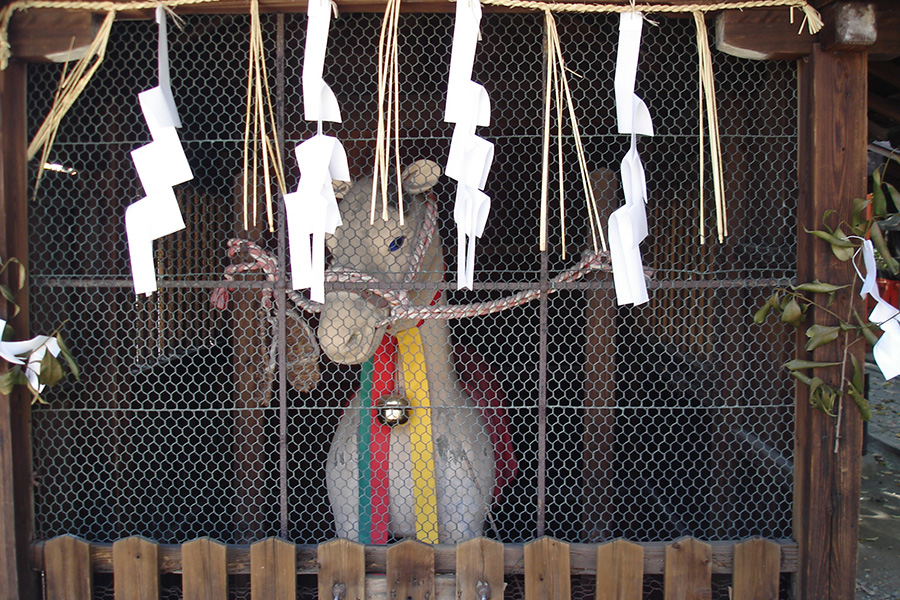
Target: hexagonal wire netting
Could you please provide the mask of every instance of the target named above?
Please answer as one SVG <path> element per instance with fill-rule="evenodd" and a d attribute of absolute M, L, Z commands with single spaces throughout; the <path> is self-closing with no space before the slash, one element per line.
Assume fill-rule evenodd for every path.
<path fill-rule="evenodd" d="M 792 390 L 779 368 L 793 347 L 781 326 L 753 326 L 750 316 L 774 286 L 793 276 L 796 130 L 795 70 L 791 62 L 750 62 L 713 52 L 731 232 L 725 243 L 698 244 L 698 97 L 693 22 L 663 16 L 645 29 L 636 88 L 653 114 L 656 136 L 639 141 L 648 177 L 650 236 L 642 245 L 645 264 L 653 270 L 649 304 L 618 307 L 608 273 L 561 286 L 559 294 L 490 316 L 431 322 L 421 327 L 430 365 L 440 538 L 449 542 L 479 532 L 510 543 L 548 534 L 567 541 L 668 540 L 687 534 L 709 539 L 791 536 Z M 128 152 L 150 140 L 136 94 L 155 85 L 156 29 L 152 21 L 115 23 L 105 63 L 61 125 L 50 160 L 78 173 L 47 172 L 30 207 L 32 330 L 45 333 L 61 321 L 84 375 L 56 386 L 34 413 L 35 528 L 38 539 L 68 533 L 103 542 L 138 533 L 171 544 L 206 535 L 234 544 L 276 535 L 301 543 L 317 543 L 340 533 L 357 537 L 359 485 L 354 462 L 361 410 L 351 400 L 359 386 L 361 366 L 338 364 L 308 344 L 321 318 L 296 309 L 279 285 L 253 275 L 236 282 L 226 310 L 211 308 L 210 293 L 225 286 L 226 240 L 235 235 L 251 239 L 285 263 L 285 227 L 279 214 L 276 233 L 241 229 L 239 211 L 249 19 L 245 16 L 185 16 L 183 28 L 169 27 L 173 91 L 183 124 L 180 134 L 195 177 L 177 189 L 187 228 L 154 244 L 160 290 L 149 299 L 133 294 L 123 218 L 126 206 L 144 195 Z M 477 250 L 476 291 L 456 291 L 454 184 L 443 176 L 434 187 L 446 274 L 441 282 L 439 259 L 408 288 L 429 299 L 441 288 L 448 303 L 492 300 L 538 284 L 573 266 L 590 240 L 572 138 L 565 136 L 566 258 L 561 255 L 558 209 L 552 208 L 547 260 L 537 250 L 542 134 L 543 16 L 528 14 L 484 14 L 473 78 L 490 92 L 493 121 L 478 134 L 497 144 L 486 192 L 492 199 L 491 217 Z M 557 20 L 590 168 L 604 220 L 619 203 L 618 167 L 630 140 L 615 133 L 613 84 L 618 21 L 614 16 L 563 16 Z M 400 22 L 402 160 L 445 163 L 453 127 L 442 120 L 453 25 L 452 14 L 406 14 Z M 376 118 L 376 61 L 380 14 L 344 14 L 332 24 L 325 73 L 344 113 L 342 124 L 325 124 L 325 132 L 343 141 L 355 179 L 371 173 Z M 301 75 L 306 15 L 262 16 L 272 90 L 285 142 L 289 189 L 298 183 L 292 148 L 317 130 L 302 118 Z M 410 533 L 410 462 L 397 459 L 390 466 L 390 538 Z M 32 133 L 49 108 L 60 72 L 59 65 L 32 65 L 29 76 L 29 118 Z M 509 434 L 512 452 L 497 454 L 505 487 L 496 495 L 488 426 L 459 382 L 485 402 L 500 402 L 492 432 Z M 372 245 L 346 226 L 334 255 L 358 256 Z M 410 224 L 420 213 L 411 199 Z M 360 306 L 346 290 L 341 301 Z M 332 445 L 341 422 L 346 434 Z M 260 294 L 276 298 L 270 310 Z"/>

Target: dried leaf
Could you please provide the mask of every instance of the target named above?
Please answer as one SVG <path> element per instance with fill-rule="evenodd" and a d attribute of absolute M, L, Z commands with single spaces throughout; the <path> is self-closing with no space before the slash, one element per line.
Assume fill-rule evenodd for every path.
<path fill-rule="evenodd" d="M 11 394 L 13 389 L 17 382 L 16 372 L 19 367 L 15 367 L 0 375 L 0 394 L 7 395 L 7 396 Z"/>
<path fill-rule="evenodd" d="M 840 285 L 840 286 L 815 280 L 817 281 L 809 283 L 804 283 L 797 286 L 792 286 L 792 289 L 803 292 L 816 293 L 833 293 L 841 289 L 848 287 L 848 285 Z"/>
<path fill-rule="evenodd" d="M 886 203 L 886 198 L 882 186 L 882 172 L 877 168 L 872 174 L 873 186 L 872 194 L 873 204 L 873 212 L 874 216 L 883 218 L 886 214 L 887 210 Z"/>
<path fill-rule="evenodd" d="M 63 375 L 62 367 L 58 360 L 49 352 L 46 352 L 41 361 L 41 371 L 39 377 L 39 382 L 48 385 L 54 385 L 62 379 Z"/>
<path fill-rule="evenodd" d="M 887 245 L 878 223 L 873 221 L 870 230 L 870 235 L 872 243 L 881 256 L 890 272 L 896 276 L 900 272 L 900 264 L 893 258 Z"/>
<path fill-rule="evenodd" d="M 0 284 L 0 294 L 3 298 L 7 300 L 13 308 L 13 316 L 17 315 L 20 309 L 17 303 L 16 304 L 15 296 L 7 285 L 4 284 Z"/>
<path fill-rule="evenodd" d="M 814 368 L 823 368 L 836 366 L 840 366 L 841 362 L 826 362 L 810 361 L 798 359 L 794 359 L 785 364 L 784 367 L 791 371 Z"/>
<path fill-rule="evenodd" d="M 813 235 L 829 243 L 834 247 L 848 248 L 852 249 L 856 247 L 841 233 L 841 237 L 837 237 L 834 233 L 818 230 L 813 230 L 811 231 L 804 228 L 805 232 Z"/>
<path fill-rule="evenodd" d="M 811 351 L 823 345 L 834 341 L 838 336 L 840 330 L 840 326 L 825 326 L 814 324 L 806 330 L 806 335 L 809 339 L 806 345 L 806 350 Z"/>
<path fill-rule="evenodd" d="M 70 371 L 76 379 L 80 379 L 80 369 L 64 342 L 62 335 L 57 335 L 56 338 L 60 349 L 60 353 L 67 364 Z"/>
<path fill-rule="evenodd" d="M 781 319 L 784 322 L 794 326 L 795 327 L 800 327 L 804 321 L 804 315 L 800 306 L 794 298 L 790 298 L 784 307 L 782 312 Z"/>

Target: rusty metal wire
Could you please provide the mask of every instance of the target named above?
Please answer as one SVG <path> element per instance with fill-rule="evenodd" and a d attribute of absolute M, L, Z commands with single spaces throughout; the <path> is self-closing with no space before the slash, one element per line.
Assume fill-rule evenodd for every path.
<path fill-rule="evenodd" d="M 552 296 L 496 313 L 448 321 L 457 377 L 493 382 L 503 395 L 519 471 L 484 523 L 485 535 L 516 543 L 543 533 L 576 543 L 626 537 L 637 541 L 666 540 L 688 534 L 708 539 L 791 537 L 793 399 L 790 382 L 778 368 L 793 352 L 790 334 L 776 325 L 752 326 L 752 308 L 795 273 L 796 76 L 793 63 L 744 61 L 713 52 L 732 233 L 726 243 L 697 247 L 696 137 L 697 91 L 693 23 L 661 17 L 657 27 L 646 27 L 636 89 L 652 111 L 658 135 L 641 143 L 648 176 L 650 236 L 642 247 L 645 264 L 654 272 L 647 306 L 617 307 L 609 275 L 560 256 L 559 216 L 551 213 L 549 251 L 542 257 L 535 248 L 540 176 L 543 20 L 539 14 L 484 14 L 474 76 L 491 94 L 493 124 L 478 133 L 497 145 L 488 188 L 493 210 L 477 250 L 475 291 L 457 291 L 453 267 L 440 277 L 383 284 L 380 294 L 406 318 L 422 316 L 403 302 L 413 290 L 443 290 L 448 306 L 500 306 L 509 295 L 556 290 Z M 156 242 L 159 294 L 137 300 L 131 290 L 122 215 L 142 190 L 127 153 L 150 140 L 135 96 L 155 84 L 155 25 L 145 21 L 114 24 L 104 65 L 62 122 L 50 160 L 78 173 L 46 172 L 30 216 L 31 327 L 41 331 L 67 318 L 66 339 L 83 369 L 83 380 L 62 382 L 33 414 L 36 537 L 42 539 L 69 532 L 99 542 L 137 533 L 171 544 L 204 534 L 232 544 L 278 534 L 302 544 L 330 540 L 335 530 L 323 472 L 334 432 L 359 381 L 359 367 L 339 365 L 323 355 L 315 362 L 319 379 L 307 392 L 289 379 L 314 373 L 290 365 L 318 354 L 288 346 L 294 316 L 284 240 L 263 231 L 241 231 L 238 207 L 246 72 L 247 16 L 194 15 L 170 35 L 171 82 L 183 123 L 182 140 L 196 179 L 178 191 L 187 230 Z M 613 77 L 617 21 L 607 15 L 560 15 L 557 21 L 581 131 L 602 219 L 620 204 L 617 168 L 629 142 L 615 132 Z M 453 130 L 442 119 L 453 16 L 405 14 L 400 18 L 402 160 L 445 161 Z M 333 23 L 325 72 L 345 119 L 327 130 L 347 147 L 353 178 L 369 176 L 374 130 L 378 15 L 345 13 Z M 300 77 L 306 20 L 304 15 L 261 15 L 277 114 L 282 113 L 289 190 L 298 176 L 289 151 L 316 130 L 303 120 Z M 57 64 L 29 65 L 29 129 L 33 134 L 48 108 L 61 71 Z M 445 264 L 453 266 L 452 186 L 444 179 L 437 184 L 435 237 L 443 245 Z M 245 237 L 275 260 L 259 271 L 240 272 L 226 252 L 229 238 Z M 566 251 L 576 256 L 590 243 L 585 210 L 574 208 L 566 214 Z M 384 273 L 353 273 L 325 289 L 355 291 L 388 280 Z M 210 292 L 234 288 L 223 311 L 210 307 Z M 575 163 L 564 165 L 573 199 L 581 193 Z M 553 280 L 560 273 L 581 274 L 579 280 Z M 315 332 L 319 316 L 301 316 Z"/>

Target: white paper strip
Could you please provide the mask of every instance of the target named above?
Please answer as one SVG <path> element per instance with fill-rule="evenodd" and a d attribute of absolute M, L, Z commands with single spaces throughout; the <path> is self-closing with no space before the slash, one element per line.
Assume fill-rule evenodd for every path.
<path fill-rule="evenodd" d="M 878 325 L 883 331 L 881 337 L 873 348 L 873 356 L 885 379 L 889 380 L 900 374 L 900 310 L 882 299 L 878 290 L 876 278 L 876 264 L 873 245 L 871 240 L 864 240 L 861 247 L 866 271 L 865 276 L 857 270 L 858 274 L 863 281 L 863 285 L 860 294 L 864 299 L 866 295 L 871 295 L 877 304 L 869 316 L 869 321 Z"/>
<path fill-rule="evenodd" d="M 643 15 L 638 12 L 627 12 L 620 15 L 620 30 L 614 86 L 615 90 L 619 134 L 635 133 L 643 135 L 653 135 L 648 109 L 642 100 L 638 97 L 634 93 L 643 19 Z"/>
<path fill-rule="evenodd" d="M 646 105 L 634 92 L 643 16 L 639 13 L 634 12 L 620 14 L 620 32 L 615 79 L 615 89 L 619 133 L 631 134 L 631 145 L 621 163 L 621 173 L 625 203 L 609 217 L 610 255 L 618 304 L 641 304 L 649 301 L 639 245 L 648 233 L 645 204 L 647 200 L 646 177 L 637 148 L 637 135 L 653 135 L 652 121 Z"/>
<path fill-rule="evenodd" d="M 458 186 L 454 214 L 457 225 L 458 240 L 457 265 L 458 274 L 457 289 L 473 289 L 474 282 L 475 240 L 483 234 L 490 208 L 490 198 L 484 193 L 472 186 L 460 182 Z"/>
<path fill-rule="evenodd" d="M 150 294 L 157 290 L 155 265 L 153 258 L 153 240 L 186 228 L 173 189 L 169 187 L 158 191 L 132 204 L 126 209 L 125 222 L 135 290 L 137 294 Z"/>
<path fill-rule="evenodd" d="M 335 95 L 323 79 L 324 63 L 327 47 L 328 35 L 332 11 L 330 0 L 311 0 L 308 4 L 308 20 L 302 76 L 304 109 L 304 118 L 309 121 L 323 121 L 340 122 L 341 118 L 339 106 Z"/>
<path fill-rule="evenodd" d="M 296 191 L 285 196 L 293 289 L 309 288 L 311 300 L 324 303 L 324 233 L 333 234 L 341 222 L 340 213 L 331 180 L 350 181 L 350 176 L 346 154 L 342 145 L 335 137 L 317 135 L 296 146 L 295 151 L 301 175 Z"/>
<path fill-rule="evenodd" d="M 47 344 L 56 349 L 52 354 L 55 356 L 59 353 L 59 348 L 55 338 L 41 335 L 28 340 L 18 341 L 0 341 L 0 356 L 9 363 L 21 365 L 26 363 L 22 356 L 31 353 L 41 346 Z M 1 337 L 7 323 L 4 319 L 0 319 L 0 335 Z"/>
<path fill-rule="evenodd" d="M 26 365 L 24 371 L 30 388 L 39 393 L 44 389 L 45 385 L 39 383 L 41 368 L 41 361 L 48 351 L 55 357 L 61 353 L 57 338 L 48 336 L 37 336 L 29 340 L 21 341 L 0 341 L 0 357 L 13 364 Z M 0 336 L 6 326 L 6 321 L 0 318 Z M 27 358 L 21 358 L 27 354 Z"/>
<path fill-rule="evenodd" d="M 471 79 L 482 11 L 479 0 L 461 0 L 456 3 L 456 13 L 450 65 L 445 113 L 445 122 L 457 123 L 468 119 L 472 109 L 471 105 L 467 104 L 468 94 L 465 89 L 469 85 Z"/>
<path fill-rule="evenodd" d="M 457 289 L 473 289 L 476 239 L 482 235 L 490 209 L 490 198 L 483 193 L 494 156 L 494 144 L 476 135 L 476 127 L 490 125 L 490 99 L 485 88 L 471 79 L 482 11 L 479 0 L 460 0 L 457 4 L 445 115 L 445 121 L 456 124 L 451 142 L 445 173 L 458 182 L 454 216 L 457 226 Z"/>
<path fill-rule="evenodd" d="M 181 124 L 174 101 L 171 86 L 169 68 L 167 33 L 167 21 L 164 8 L 161 6 L 156 7 L 156 21 L 158 24 L 158 76 L 159 88 L 171 115 L 172 123 L 170 126 L 180 128 Z"/>
<path fill-rule="evenodd" d="M 191 180 L 194 177 L 178 136 L 177 130 L 173 128 L 164 128 L 157 131 L 155 136 L 154 141 L 131 152 L 132 157 L 145 193 L 149 195 L 171 189 L 175 185 Z"/>
<path fill-rule="evenodd" d="M 172 186 L 194 179 L 193 175 L 179 138 L 176 128 L 181 126 L 171 91 L 168 59 L 166 18 L 164 9 L 160 6 L 156 11 L 156 20 L 159 25 L 158 48 L 159 85 L 139 94 L 138 98 L 153 141 L 131 152 L 146 197 L 127 207 L 125 219 L 135 292 L 148 295 L 157 290 L 155 266 L 153 258 L 153 240 L 183 229 L 185 225 Z"/>

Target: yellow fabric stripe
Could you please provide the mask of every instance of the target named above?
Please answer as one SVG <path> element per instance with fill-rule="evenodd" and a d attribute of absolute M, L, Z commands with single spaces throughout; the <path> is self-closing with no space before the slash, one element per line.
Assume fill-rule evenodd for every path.
<path fill-rule="evenodd" d="M 425 543 L 438 544 L 438 536 L 436 490 L 431 416 L 426 364 L 418 327 L 413 327 L 397 333 L 398 347 L 402 374 L 407 396 L 412 407 L 409 423 L 412 448 L 412 470 L 417 539 Z"/>

